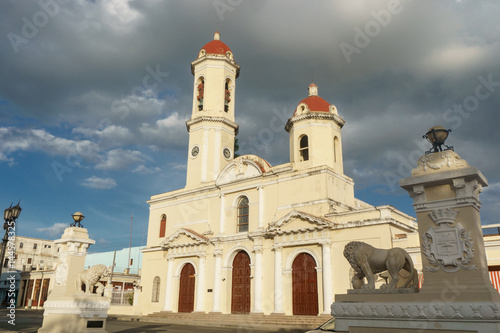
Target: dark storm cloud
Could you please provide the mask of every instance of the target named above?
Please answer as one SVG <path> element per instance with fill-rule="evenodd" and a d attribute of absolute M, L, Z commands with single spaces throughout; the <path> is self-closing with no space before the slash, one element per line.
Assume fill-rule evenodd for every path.
<path fill-rule="evenodd" d="M 1 2 L 1 13 L 0 96 L 9 105 L 0 114 L 1 119 L 12 122 L 9 112 L 14 109 L 18 117 L 35 119 L 51 126 L 65 122 L 79 134 L 106 130 L 99 122 L 103 117 L 110 120 L 109 126 L 123 130 L 109 139 L 115 149 L 134 141 L 139 146 L 186 151 L 187 136 L 181 123 L 190 115 L 193 83 L 189 65 L 203 45 L 212 39 L 213 30 L 221 30 L 223 40 L 233 51 L 241 69 L 236 92 L 236 116 L 240 126 L 241 153 L 257 153 L 275 165 L 288 161 L 288 135 L 282 127 L 299 102 L 307 96 L 307 88 L 313 77 L 321 96 L 338 107 L 340 115 L 347 121 L 343 137 L 345 170 L 361 186 L 388 186 L 387 171 L 400 178 L 408 176 L 408 165 L 414 165 L 416 152 L 423 152 L 422 136 L 429 127 L 438 124 L 454 129 L 449 139 L 460 155 L 485 172 L 491 183 L 499 183 L 498 134 L 493 124 L 499 120 L 500 88 L 498 3 L 490 2 L 341 1 L 87 1 L 80 0 L 61 5 L 59 13 L 53 15 L 27 43 L 18 44 L 18 53 L 7 36 L 10 31 L 20 36 L 26 20 L 33 22 L 34 15 L 42 10 L 38 2 Z M 168 139 L 158 143 L 165 131 L 172 132 Z M 145 81 L 155 85 L 152 89 L 144 85 Z M 345 45 L 349 45 L 351 53 L 346 53 Z"/>

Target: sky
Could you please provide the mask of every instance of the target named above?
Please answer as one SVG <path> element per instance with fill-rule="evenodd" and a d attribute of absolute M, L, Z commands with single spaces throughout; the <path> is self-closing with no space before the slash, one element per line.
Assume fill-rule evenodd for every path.
<path fill-rule="evenodd" d="M 355 181 L 355 196 L 373 205 L 391 205 L 415 217 L 409 194 L 398 186 L 399 179 L 408 177 L 417 160 L 431 146 L 422 137 L 431 126 L 440 125 L 452 131 L 447 142 L 463 158 L 482 171 L 490 183 L 481 194 L 483 224 L 499 223 L 500 207 L 500 134 L 498 130 L 500 106 L 500 3 L 495 1 L 422 1 L 216 0 L 161 1 L 157 0 L 52 0 L 24 1 L 6 0 L 0 2 L 0 201 L 4 209 L 21 200 L 22 211 L 16 227 L 17 235 L 57 240 L 72 221 L 71 215 L 79 210 L 86 218 L 81 222 L 96 242 L 88 252 L 110 251 L 130 246 L 132 214 L 132 246 L 145 245 L 149 213 L 147 200 L 153 195 L 185 187 L 188 136 L 184 122 L 190 118 L 193 81 L 190 64 L 217 29 L 242 69 L 236 82 L 235 115 L 239 127 L 240 154 L 257 154 L 275 165 L 289 162 L 288 139 L 284 126 L 301 100 L 307 96 L 307 87 L 312 81 L 317 84 L 320 96 L 337 107 L 339 114 L 346 122 L 342 132 L 344 172 Z"/>

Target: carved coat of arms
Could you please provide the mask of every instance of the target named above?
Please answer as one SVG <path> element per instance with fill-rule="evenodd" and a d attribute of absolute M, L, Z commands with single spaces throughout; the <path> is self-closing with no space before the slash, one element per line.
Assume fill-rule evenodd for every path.
<path fill-rule="evenodd" d="M 455 272 L 460 269 L 469 270 L 477 269 L 476 265 L 471 265 L 467 266 L 472 260 L 474 256 L 473 241 L 469 232 L 459 223 L 453 224 L 458 211 L 450 209 L 438 209 L 429 214 L 438 227 L 430 227 L 423 236 L 422 251 L 432 266 L 424 266 L 427 271 L 435 272 L 441 269 L 446 272 Z"/>

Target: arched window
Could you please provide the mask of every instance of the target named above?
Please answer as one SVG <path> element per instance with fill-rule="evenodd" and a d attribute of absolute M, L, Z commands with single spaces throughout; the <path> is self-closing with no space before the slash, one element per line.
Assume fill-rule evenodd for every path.
<path fill-rule="evenodd" d="M 23 248 L 24 245 L 23 242 L 20 242 L 19 248 Z"/>
<path fill-rule="evenodd" d="M 156 276 L 153 281 L 152 296 L 151 302 L 159 302 L 160 283 L 160 277 L 158 276 Z"/>
<path fill-rule="evenodd" d="M 334 162 L 337 162 L 337 156 L 339 152 L 338 145 L 339 144 L 338 141 L 339 141 L 337 137 L 335 135 L 334 140 Z"/>
<path fill-rule="evenodd" d="M 202 78 L 200 78 L 197 86 L 198 94 L 197 96 L 198 106 L 199 111 L 203 110 L 204 94 L 204 79 Z"/>
<path fill-rule="evenodd" d="M 226 80 L 225 85 L 225 92 L 224 107 L 224 111 L 227 112 L 229 111 L 229 104 L 231 100 L 231 97 L 229 87 L 229 80 Z"/>
<path fill-rule="evenodd" d="M 300 161 L 305 161 L 309 160 L 308 138 L 307 136 L 308 135 L 304 135 L 300 138 L 299 143 L 299 149 Z"/>
<path fill-rule="evenodd" d="M 237 220 L 238 232 L 247 232 L 248 230 L 249 216 L 249 203 L 248 198 L 244 196 L 240 199 L 238 203 L 237 214 Z"/>
<path fill-rule="evenodd" d="M 159 237 L 165 237 L 166 227 L 166 215 L 162 215 L 160 224 Z"/>

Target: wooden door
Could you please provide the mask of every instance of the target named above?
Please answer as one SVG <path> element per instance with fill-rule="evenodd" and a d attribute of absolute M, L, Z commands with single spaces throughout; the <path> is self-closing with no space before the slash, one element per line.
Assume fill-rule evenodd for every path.
<path fill-rule="evenodd" d="M 32 305 L 33 307 L 38 306 L 40 293 L 41 284 L 42 280 L 40 279 L 36 279 L 35 284 L 34 290 L 33 297 Z"/>
<path fill-rule="evenodd" d="M 26 295 L 25 302 L 25 304 L 23 305 L 28 306 L 29 304 L 29 299 L 31 299 L 32 292 L 33 290 L 34 280 L 30 279 L 28 283 Z"/>
<path fill-rule="evenodd" d="M 247 253 L 241 250 L 235 257 L 233 261 L 232 278 L 232 294 L 231 313 L 250 313 L 250 276 L 251 272 L 250 263 L 250 259 Z"/>
<path fill-rule="evenodd" d="M 193 265 L 187 263 L 183 268 L 180 276 L 179 295 L 178 312 L 192 312 L 194 309 L 194 304 L 195 282 L 195 271 Z"/>
<path fill-rule="evenodd" d="M 50 279 L 44 279 L 42 285 L 41 297 L 40 298 L 39 306 L 43 306 L 45 301 L 46 301 L 48 295 L 48 291 L 49 287 Z"/>
<path fill-rule="evenodd" d="M 311 255 L 304 253 L 300 253 L 295 259 L 292 266 L 292 277 L 293 299 L 293 315 L 317 315 L 318 312 L 317 274 L 315 268 L 316 264 L 314 259 Z"/>

